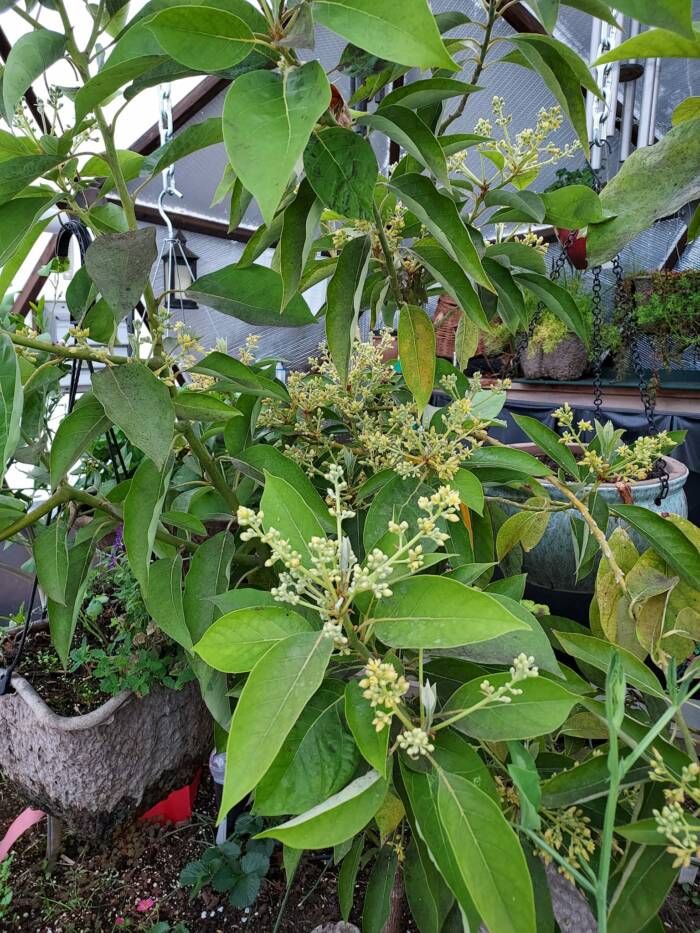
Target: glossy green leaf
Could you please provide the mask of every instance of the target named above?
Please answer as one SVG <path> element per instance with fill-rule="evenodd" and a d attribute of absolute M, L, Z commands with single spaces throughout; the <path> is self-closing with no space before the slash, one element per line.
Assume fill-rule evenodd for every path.
<path fill-rule="evenodd" d="M 467 462 L 469 470 L 475 473 L 483 481 L 498 481 L 502 478 L 506 479 L 515 478 L 519 475 L 534 477 L 542 477 L 551 474 L 551 469 L 539 460 L 526 452 L 517 448 L 495 447 L 487 446 L 473 450 Z"/>
<path fill-rule="evenodd" d="M 368 881 L 363 908 L 362 921 L 362 927 L 363 933 L 382 933 L 391 910 L 392 900 L 391 896 L 398 865 L 398 858 L 395 850 L 387 846 L 382 846 L 373 865 Z"/>
<path fill-rule="evenodd" d="M 386 536 L 388 523 L 393 520 L 399 523 L 404 520 L 408 523 L 407 535 L 412 536 L 418 532 L 418 518 L 426 514 L 419 508 L 417 502 L 421 496 L 431 494 L 430 487 L 415 478 L 404 478 L 394 474 L 377 489 L 371 491 L 375 493 L 368 511 L 363 530 L 363 542 L 365 551 L 370 552 Z M 424 551 L 435 550 L 427 540 L 424 544 Z"/>
<path fill-rule="evenodd" d="M 307 179 L 321 202 L 330 210 L 346 218 L 364 220 L 371 220 L 373 215 L 373 194 L 378 172 L 378 166 L 376 156 L 369 142 L 360 135 L 342 127 L 331 127 L 312 134 L 304 153 L 304 167 Z"/>
<path fill-rule="evenodd" d="M 39 193 L 30 188 L 31 193 L 27 192 L 22 196 L 0 206 L 0 265 L 4 266 L 21 248 L 25 238 L 32 227 L 57 199 L 55 195 L 47 193 Z"/>
<path fill-rule="evenodd" d="M 282 312 L 283 284 L 281 276 L 271 269 L 260 265 L 241 266 L 233 264 L 200 277 L 187 289 L 187 294 L 201 304 L 256 326 L 298 327 L 314 322 L 314 317 L 304 299 L 299 294 L 292 298 Z"/>
<path fill-rule="evenodd" d="M 568 291 L 548 278 L 531 273 L 517 273 L 514 277 L 517 282 L 523 285 L 548 307 L 551 312 L 565 323 L 568 328 L 586 344 L 590 343 L 590 324 Z"/>
<path fill-rule="evenodd" d="M 36 79 L 63 56 L 66 49 L 67 41 L 66 35 L 41 28 L 27 32 L 11 44 L 2 77 L 2 93 L 5 113 L 11 117 L 21 99 Z"/>
<path fill-rule="evenodd" d="M 459 870 L 477 909 L 489 929 L 512 933 L 536 933 L 534 895 L 525 857 L 517 837 L 506 820 L 499 806 L 471 782 L 458 776 L 439 771 L 438 812 Z"/>
<path fill-rule="evenodd" d="M 504 257 L 509 261 L 512 267 L 524 269 L 543 275 L 547 272 L 543 256 L 533 248 L 521 242 L 509 242 L 490 244 L 486 249 L 484 255 L 489 258 Z"/>
<path fill-rule="evenodd" d="M 321 849 L 336 845 L 352 837 L 366 826 L 382 804 L 386 793 L 386 783 L 377 772 L 370 770 L 321 804 L 279 826 L 268 828 L 256 838 L 275 838 L 286 844 L 305 849 Z"/>
<path fill-rule="evenodd" d="M 386 95 L 379 103 L 379 110 L 397 105 L 417 110 L 434 105 L 448 99 L 478 91 L 479 87 L 453 78 L 445 77 L 432 77 L 410 82 L 396 88 Z"/>
<path fill-rule="evenodd" d="M 141 587 L 142 593 L 148 593 L 149 567 L 161 513 L 169 485 L 171 469 L 166 465 L 160 469 L 146 457 L 139 465 L 132 479 L 123 507 L 124 527 L 124 541 L 130 568 Z"/>
<path fill-rule="evenodd" d="M 582 229 L 592 223 L 597 223 L 609 218 L 604 211 L 599 195 L 588 186 L 576 184 L 543 193 L 542 198 L 545 208 L 545 221 L 556 227 L 568 229 Z"/>
<path fill-rule="evenodd" d="M 568 654 L 607 673 L 613 654 L 617 653 L 628 683 L 645 693 L 664 699 L 665 695 L 663 688 L 654 674 L 643 662 L 625 649 L 598 638 L 583 635 L 555 632 L 557 639 Z"/>
<path fill-rule="evenodd" d="M 387 759 L 389 734 L 389 729 L 385 728 L 378 732 L 372 722 L 376 713 L 363 696 L 358 681 L 352 680 L 347 685 L 345 692 L 345 716 L 356 743 L 360 752 L 367 762 L 383 777 L 387 777 L 388 763 Z"/>
<path fill-rule="evenodd" d="M 498 262 L 488 257 L 483 257 L 483 266 L 495 288 L 498 298 L 498 309 L 500 317 L 507 326 L 511 333 L 516 333 L 523 328 L 526 316 L 526 310 L 523 295 L 510 271 Z"/>
<path fill-rule="evenodd" d="M 379 640 L 392 647 L 409 648 L 448 648 L 486 640 L 516 629 L 528 629 L 527 625 L 516 617 L 495 598 L 478 590 L 467 587 L 453 579 L 425 574 L 392 584 L 393 595 L 381 600 L 373 611 L 374 633 Z"/>
<path fill-rule="evenodd" d="M 312 7 L 315 21 L 375 56 L 403 65 L 422 69 L 441 68 L 456 71 L 457 67 L 444 46 L 431 10 L 426 0 L 385 0 L 379 5 L 372 0 L 314 0 Z"/>
<path fill-rule="evenodd" d="M 200 150 L 222 142 L 223 138 L 222 123 L 220 117 L 211 117 L 200 122 L 187 125 L 168 141 L 162 145 L 147 157 L 143 163 L 141 170 L 151 175 L 155 175 L 189 155 Z"/>
<path fill-rule="evenodd" d="M 233 536 L 226 532 L 220 532 L 199 545 L 197 550 L 191 560 L 185 583 L 183 605 L 186 623 L 193 642 L 196 643 L 201 639 L 216 615 L 213 597 L 226 591 L 229 586 L 229 571 L 235 548 Z"/>
<path fill-rule="evenodd" d="M 605 797 L 609 794 L 609 774 L 605 755 L 588 758 L 570 769 L 556 772 L 542 784 L 542 805 L 548 808 L 563 808 L 576 804 L 582 804 Z M 645 761 L 641 765 L 633 767 L 625 776 L 621 786 L 624 788 L 648 781 L 649 767 Z"/>
<path fill-rule="evenodd" d="M 498 704 L 494 707 L 476 710 L 455 723 L 454 728 L 465 734 L 484 741 L 505 741 L 531 738 L 552 732 L 563 723 L 580 698 L 570 692 L 558 683 L 542 677 L 534 677 L 518 683 L 518 689 L 522 689 L 522 695 L 512 695 L 510 704 Z M 459 688 L 450 698 L 447 704 L 449 710 L 469 709 L 483 699 L 484 695 L 480 688 L 484 677 L 479 677 Z M 496 688 L 510 680 L 510 674 L 506 672 L 489 675 L 488 680 Z"/>
<path fill-rule="evenodd" d="M 265 653 L 280 640 L 295 634 L 312 631 L 310 623 L 291 609 L 281 606 L 276 607 L 258 606 L 229 612 L 211 624 L 197 644 L 195 650 L 212 668 L 229 673 L 249 672 Z"/>
<path fill-rule="evenodd" d="M 409 173 L 389 182 L 389 187 L 397 196 L 418 218 L 440 244 L 475 282 L 493 292 L 493 288 L 484 270 L 476 248 L 460 216 L 455 202 L 446 194 L 439 191 L 428 177 L 413 173 Z"/>
<path fill-rule="evenodd" d="M 450 485 L 458 491 L 462 504 L 482 515 L 484 507 L 484 493 L 483 486 L 475 475 L 467 470 L 459 468 L 450 481 Z"/>
<path fill-rule="evenodd" d="M 568 446 L 562 443 L 558 434 L 540 421 L 528 416 L 513 414 L 514 419 L 520 428 L 537 446 L 543 452 L 562 468 L 568 475 L 576 480 L 580 479 L 580 470 L 573 453 Z"/>
<path fill-rule="evenodd" d="M 264 529 L 275 528 L 300 556 L 305 566 L 311 566 L 311 554 L 309 550 L 309 543 L 313 537 L 325 537 L 326 532 L 316 515 L 299 492 L 282 477 L 265 472 L 265 486 L 261 502 L 261 509 L 264 515 L 263 524 Z"/>
<path fill-rule="evenodd" d="M 239 410 L 212 393 L 182 389 L 173 398 L 173 403 L 176 416 L 183 420 L 209 422 L 223 422 L 243 416 Z"/>
<path fill-rule="evenodd" d="M 184 65 L 206 73 L 220 71 L 231 67 L 244 59 L 254 47 L 255 40 L 249 25 L 232 13 L 206 6 L 200 7 L 177 6 L 162 11 L 153 18 L 148 20 L 146 25 L 154 34 L 159 43 L 172 58 Z"/>
<path fill-rule="evenodd" d="M 477 328 L 488 329 L 488 320 L 476 290 L 458 262 L 433 238 L 424 238 L 413 243 L 410 249 L 459 306 Z"/>
<path fill-rule="evenodd" d="M 700 579 L 700 552 L 695 544 L 673 523 L 663 518 L 657 513 L 639 506 L 629 505 L 616 505 L 610 510 L 626 522 L 647 540 L 652 547 L 684 581 L 693 586 L 697 586 Z"/>
<path fill-rule="evenodd" d="M 0 161 L 0 204 L 4 204 L 12 199 L 43 174 L 48 172 L 57 166 L 60 160 L 57 156 L 47 155 L 26 155 L 15 158 Z"/>
<path fill-rule="evenodd" d="M 678 868 L 674 866 L 674 857 L 663 848 L 654 847 L 641 847 L 633 853 L 626 867 L 625 876 L 618 882 L 618 886 L 611 898 L 608 926 L 610 933 L 634 933 L 646 929 L 646 924 L 656 917 L 661 909 L 672 885 L 678 876 Z"/>
<path fill-rule="evenodd" d="M 338 681 L 326 681 L 307 704 L 269 769 L 255 790 L 255 811 L 266 816 L 277 816 L 302 813 L 318 805 L 343 788 L 356 772 L 360 758 L 355 742 L 344 726 L 342 718 L 343 697 L 342 684 Z"/>
<path fill-rule="evenodd" d="M 621 13 L 631 16 L 650 26 L 655 26 L 674 31 L 683 36 L 692 37 L 693 27 L 691 5 L 684 0 L 621 0 L 616 6 Z"/>
<path fill-rule="evenodd" d="M 696 171 L 700 159 L 700 117 L 683 122 L 672 128 L 657 144 L 634 151 L 600 195 L 603 208 L 615 215 L 614 219 L 588 227 L 587 258 L 590 266 L 602 264 L 612 258 L 630 241 L 660 218 L 674 214 L 679 209 L 700 196 L 700 174 Z M 696 44 L 700 56 L 700 38 Z"/>
<path fill-rule="evenodd" d="M 119 318 L 123 317 L 132 311 L 141 298 L 144 288 L 148 281 L 152 266 L 158 256 L 154 227 L 146 227 L 121 234 L 109 234 L 97 237 L 86 250 L 85 263 L 91 279 Z"/>
<path fill-rule="evenodd" d="M 670 30 L 659 28 L 643 31 L 637 36 L 629 39 L 602 55 L 596 62 L 600 64 L 627 58 L 633 56 L 640 59 L 655 58 L 686 58 L 691 59 L 700 57 L 700 30 L 695 30 L 684 37 Z"/>
<path fill-rule="evenodd" d="M 162 468 L 169 454 L 174 434 L 174 411 L 168 388 L 141 362 L 131 362 L 123 365 L 104 368 L 92 375 L 92 386 L 95 397 L 101 404 L 108 419 L 121 428 L 128 439 L 154 462 L 158 468 Z"/>
<path fill-rule="evenodd" d="M 50 472 L 52 488 L 55 488 L 88 447 L 110 427 L 110 423 L 101 404 L 92 393 L 87 393 L 79 398 L 73 410 L 62 420 L 57 429 L 50 452 Z"/>
<path fill-rule="evenodd" d="M 37 525 L 32 549 L 38 579 L 41 587 L 47 598 L 58 604 L 65 605 L 69 563 L 67 535 L 67 524 L 59 518 L 48 525 Z"/>
<path fill-rule="evenodd" d="M 385 105 L 374 113 L 363 115 L 357 118 L 357 122 L 380 132 L 396 143 L 429 171 L 444 185 L 449 188 L 450 182 L 444 151 L 429 126 L 421 119 L 420 115 L 404 106 Z"/>
<path fill-rule="evenodd" d="M 88 582 L 88 574 L 93 553 L 91 540 L 72 546 L 68 552 L 68 564 L 63 603 L 59 603 L 49 598 L 47 604 L 50 634 L 52 643 L 64 667 L 68 666 L 71 645 L 82 603 Z"/>
<path fill-rule="evenodd" d="M 167 56 L 163 55 L 149 55 L 126 59 L 118 63 L 109 64 L 87 81 L 78 91 L 74 99 L 76 122 L 80 122 L 92 111 L 131 81 L 139 77 L 152 68 L 167 61 Z"/>
<path fill-rule="evenodd" d="M 302 274 L 318 230 L 322 206 L 308 180 L 303 179 L 293 202 L 285 209 L 282 224 L 282 229 L 275 257 L 283 285 L 282 310 L 288 305 L 298 290 Z"/>
<path fill-rule="evenodd" d="M 533 550 L 540 542 L 546 530 L 549 518 L 549 513 L 545 512 L 522 511 L 508 516 L 498 530 L 496 538 L 496 553 L 500 563 L 519 544 L 526 553 Z"/>
<path fill-rule="evenodd" d="M 615 827 L 615 833 L 632 842 L 646 846 L 668 846 L 668 838 L 660 832 L 655 818 L 647 818 Z M 684 816 L 686 821 L 696 832 L 700 831 L 700 820 L 688 814 Z"/>
<path fill-rule="evenodd" d="M 342 249 L 335 271 L 327 286 L 326 334 L 328 348 L 342 385 L 347 381 L 351 352 L 369 260 L 371 252 L 371 244 L 369 236 L 360 236 L 349 239 Z"/>
<path fill-rule="evenodd" d="M 230 162 L 245 188 L 256 198 L 266 223 L 270 224 L 291 176 L 308 142 L 314 125 L 330 104 L 330 85 L 320 62 L 313 60 L 297 68 L 286 69 L 282 76 L 264 70 L 242 75 L 235 80 L 226 95 L 223 110 L 224 141 Z"/>
<path fill-rule="evenodd" d="M 8 462 L 14 453 L 20 439 L 20 429 L 23 407 L 23 390 L 19 362 L 10 336 L 2 331 L 0 335 L 0 482 L 4 475 Z"/>
<path fill-rule="evenodd" d="M 161 558 L 150 565 L 147 590 L 144 598 L 149 614 L 157 626 L 169 637 L 189 651 L 192 647 L 192 638 L 185 620 L 182 581 L 182 557 L 178 554 L 174 557 Z"/>
<path fill-rule="evenodd" d="M 404 305 L 400 311 L 398 331 L 398 346 L 402 372 L 406 383 L 414 398 L 420 412 L 425 408 L 432 394 L 435 377 L 435 333 L 432 322 L 425 311 L 418 306 Z"/>
<path fill-rule="evenodd" d="M 276 608 L 280 608 L 280 604 L 268 591 L 245 586 L 219 594 L 210 598 L 219 610 L 219 615 L 243 609 L 261 606 Z"/>
<path fill-rule="evenodd" d="M 200 373 L 229 381 L 238 389 L 246 394 L 263 397 L 278 398 L 285 403 L 289 401 L 289 395 L 283 384 L 247 366 L 239 360 L 220 351 L 215 351 L 208 354 L 195 366 L 190 371 L 194 373 Z"/>
<path fill-rule="evenodd" d="M 498 189 L 494 189 L 487 192 L 484 197 L 484 204 L 489 207 L 498 206 L 507 209 L 508 213 L 499 211 L 499 219 L 508 220 L 522 220 L 538 224 L 543 222 L 545 217 L 545 208 L 542 196 L 533 191 L 514 191 Z"/>
<path fill-rule="evenodd" d="M 364 846 L 364 835 L 358 835 L 354 840 L 348 854 L 343 858 L 338 876 L 338 899 L 342 918 L 347 922 L 354 903 L 355 889 L 355 883 Z"/>

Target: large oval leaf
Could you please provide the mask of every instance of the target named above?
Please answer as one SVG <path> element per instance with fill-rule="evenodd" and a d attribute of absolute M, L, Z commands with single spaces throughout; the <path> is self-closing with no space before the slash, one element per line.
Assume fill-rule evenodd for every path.
<path fill-rule="evenodd" d="M 435 279 L 480 329 L 488 329 L 489 323 L 477 292 L 460 264 L 433 238 L 423 238 L 412 245 L 411 250 L 421 261 Z"/>
<path fill-rule="evenodd" d="M 3 74 L 2 85 L 2 92 L 5 112 L 11 120 L 19 101 L 37 78 L 48 68 L 62 57 L 66 49 L 67 39 L 63 33 L 58 33 L 45 29 L 37 29 L 20 36 L 10 47 Z"/>
<path fill-rule="evenodd" d="M 311 566 L 311 554 L 309 548 L 309 543 L 313 537 L 325 537 L 325 531 L 314 512 L 302 497 L 284 478 L 265 472 L 265 487 L 261 501 L 261 509 L 264 515 L 263 524 L 266 531 L 273 527 L 287 540 L 295 551 L 299 553 L 305 566 Z"/>
<path fill-rule="evenodd" d="M 374 712 L 367 699 L 363 697 L 358 681 L 354 680 L 347 684 L 345 692 L 345 714 L 348 724 L 361 753 L 371 766 L 383 776 L 387 776 L 387 758 L 389 734 L 389 729 L 385 728 L 378 732 L 373 724 Z"/>
<path fill-rule="evenodd" d="M 331 91 L 325 72 L 318 61 L 310 61 L 297 68 L 287 68 L 282 76 L 264 70 L 242 75 L 235 80 L 226 95 L 223 110 L 224 140 L 229 159 L 244 188 L 252 193 L 256 199 L 266 223 L 270 224 L 294 169 L 308 142 L 312 129 L 330 103 Z"/>
<path fill-rule="evenodd" d="M 233 611 L 224 615 L 210 626 L 195 647 L 196 652 L 212 667 L 217 670 L 229 673 L 249 672 L 269 649 L 280 640 L 299 633 L 313 631 L 310 623 L 288 607 L 254 606 Z"/>
<path fill-rule="evenodd" d="M 517 629 L 529 630 L 527 625 L 516 617 L 494 597 L 449 578 L 424 574 L 392 585 L 393 595 L 380 601 L 375 609 L 373 617 L 375 621 L 374 633 L 384 643 L 392 647 L 409 648 L 447 648 L 487 640 Z"/>
<path fill-rule="evenodd" d="M 343 248 L 335 270 L 327 288 L 326 335 L 329 351 L 341 383 L 347 382 L 352 343 L 354 337 L 371 250 L 371 244 L 369 236 L 361 236 L 350 239 Z"/>
<path fill-rule="evenodd" d="M 412 305 L 404 305 L 400 312 L 398 332 L 398 344 L 402 373 L 406 383 L 416 402 L 421 413 L 429 401 L 432 393 L 435 376 L 435 333 L 432 322 L 423 309 Z"/>
<path fill-rule="evenodd" d="M 153 32 L 159 43 L 172 58 L 189 67 L 205 73 L 220 71 L 231 67 L 244 59 L 255 45 L 255 39 L 247 23 L 232 13 L 205 6 L 197 8 L 182 6 L 164 10 L 147 22 L 147 28 Z"/>
<path fill-rule="evenodd" d="M 86 267 L 92 281 L 118 317 L 123 317 L 132 311 L 140 299 L 157 256 L 155 230 L 152 226 L 124 233 L 103 235 L 96 238 L 87 249 L 85 257 Z"/>
<path fill-rule="evenodd" d="M 372 770 L 355 780 L 342 790 L 319 805 L 287 822 L 265 831 L 255 838 L 275 838 L 295 848 L 308 849 L 322 849 L 344 842 L 363 829 L 376 813 L 383 801 L 386 793 L 386 783 L 376 771 Z"/>
<path fill-rule="evenodd" d="M 307 179 L 318 197 L 327 208 L 345 217 L 353 219 L 371 220 L 373 215 L 373 194 L 378 172 L 377 158 L 369 142 L 360 135 L 342 127 L 333 127 L 313 133 L 304 153 L 304 167 Z"/>
<path fill-rule="evenodd" d="M 652 547 L 684 581 L 693 586 L 697 587 L 700 580 L 700 551 L 696 546 L 675 524 L 652 511 L 639 506 L 629 505 L 618 505 L 610 510 L 623 519 L 646 539 Z"/>
<path fill-rule="evenodd" d="M 92 393 L 86 393 L 77 402 L 74 409 L 61 421 L 56 432 L 50 453 L 50 466 L 51 484 L 54 489 L 91 443 L 110 427 L 110 421 L 106 416 L 103 408 Z"/>
<path fill-rule="evenodd" d="M 408 154 L 412 156 L 434 175 L 444 186 L 449 187 L 450 183 L 444 151 L 430 128 L 418 114 L 404 106 L 385 106 L 373 114 L 363 115 L 357 118 L 357 122 L 379 131 L 403 148 Z"/>

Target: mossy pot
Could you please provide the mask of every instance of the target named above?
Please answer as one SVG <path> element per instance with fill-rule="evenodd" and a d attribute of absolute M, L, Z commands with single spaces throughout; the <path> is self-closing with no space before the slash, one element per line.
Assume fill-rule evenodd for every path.
<path fill-rule="evenodd" d="M 588 364 L 588 356 L 585 346 L 577 336 L 571 335 L 560 342 L 554 350 L 546 352 L 539 348 L 528 348 L 521 354 L 520 363 L 524 376 L 528 379 L 548 379 L 560 381 L 571 381 L 579 379 L 584 373 Z"/>
<path fill-rule="evenodd" d="M 576 593 L 592 593 L 594 589 L 596 568 L 585 578 L 577 582 L 575 572 L 575 556 L 572 539 L 570 519 L 571 511 L 552 512 L 545 534 L 538 545 L 529 552 L 523 554 L 523 572 L 528 573 L 528 582 L 543 588 Z M 634 504 L 659 513 L 669 513 L 687 517 L 688 509 L 684 488 L 689 472 L 687 467 L 678 460 L 671 457 L 663 457 L 669 477 L 667 496 L 657 505 L 662 486 L 660 479 L 654 478 L 634 483 L 630 487 Z M 620 493 L 615 484 L 605 483 L 598 487 L 599 493 L 611 507 L 622 503 Z M 617 526 L 622 525 L 630 534 L 636 546 L 643 551 L 649 544 L 620 519 L 610 518 L 607 530 L 608 537 Z M 559 502 L 566 501 L 564 496 L 543 477 L 538 480 L 544 486 L 552 500 Z M 497 494 L 512 499 L 526 499 L 526 495 L 504 486 L 498 488 Z M 509 445 L 540 457 L 542 452 L 532 443 L 520 443 Z M 514 507 L 502 506 L 509 515 L 516 511 Z"/>
<path fill-rule="evenodd" d="M 91 712 L 73 717 L 62 716 L 51 710 L 26 679 L 15 675 L 12 680 L 13 691 L 0 699 L 0 767 L 30 804 L 57 818 L 64 827 L 85 838 L 99 839 L 122 823 L 147 811 L 172 791 L 189 783 L 211 748 L 211 719 L 196 684 L 190 683 L 178 691 L 159 686 L 142 698 L 126 690 Z"/>

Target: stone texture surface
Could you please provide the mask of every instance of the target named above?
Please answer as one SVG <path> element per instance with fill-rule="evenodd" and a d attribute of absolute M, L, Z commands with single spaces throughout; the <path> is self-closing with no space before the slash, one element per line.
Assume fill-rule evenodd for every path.
<path fill-rule="evenodd" d="M 572 336 L 562 341 L 553 351 L 546 353 L 539 349 L 535 349 L 531 354 L 527 349 L 522 353 L 520 362 L 524 375 L 529 379 L 537 379 L 542 378 L 558 380 L 572 380 L 579 379 L 583 374 L 588 364 L 588 356 L 584 345 L 578 337 Z"/>
<path fill-rule="evenodd" d="M 553 865 L 548 865 L 546 870 L 554 914 L 558 925 L 563 933 L 597 933 L 597 924 L 587 901 L 574 885 L 562 876 Z"/>
<path fill-rule="evenodd" d="M 31 804 L 60 819 L 64 826 L 85 837 L 100 837 L 127 819 L 146 811 L 173 790 L 189 782 L 211 748 L 211 721 L 196 684 L 191 683 L 178 692 L 159 687 L 142 699 L 124 692 L 87 716 L 61 717 L 52 712 L 22 677 L 13 678 L 15 692 L 0 699 L 0 766 Z"/>
<path fill-rule="evenodd" d="M 360 933 L 360 930 L 353 924 L 342 921 L 326 924 L 317 926 L 311 933 Z"/>

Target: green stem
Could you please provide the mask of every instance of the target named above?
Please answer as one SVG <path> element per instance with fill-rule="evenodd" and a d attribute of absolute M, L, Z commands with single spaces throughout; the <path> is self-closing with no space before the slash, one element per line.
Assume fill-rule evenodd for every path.
<path fill-rule="evenodd" d="M 81 359 L 101 363 L 108 362 L 114 364 L 124 364 L 130 362 L 127 357 L 98 353 L 86 347 L 68 347 L 63 345 L 50 343 L 34 338 L 30 338 L 20 334 L 10 333 L 10 338 L 13 344 L 42 352 L 46 352 L 67 359 Z"/>
<path fill-rule="evenodd" d="M 498 0 L 489 0 L 488 18 L 477 61 L 468 83 L 473 85 L 477 83 L 483 69 L 497 15 Z M 436 135 L 441 136 L 449 126 L 463 114 L 470 96 L 471 92 L 467 92 L 462 97 L 455 111 L 442 122 Z"/>
<path fill-rule="evenodd" d="M 202 468 L 215 488 L 222 496 L 231 510 L 232 514 L 236 514 L 239 506 L 238 500 L 234 492 L 228 485 L 224 475 L 219 466 L 195 432 L 191 426 L 178 423 L 178 428 L 186 438 L 193 452 L 199 461 Z"/>
<path fill-rule="evenodd" d="M 572 866 L 568 862 L 559 852 L 544 841 L 538 834 L 531 830 L 520 826 L 520 830 L 534 842 L 536 846 L 546 852 L 572 876 L 576 880 L 577 884 L 592 894 L 595 893 L 594 886 L 579 872 Z"/>
<path fill-rule="evenodd" d="M 675 719 L 684 741 L 685 747 L 688 754 L 692 761 L 698 762 L 698 756 L 693 739 L 687 724 L 680 709 L 678 709 L 675 716 Z"/>
<path fill-rule="evenodd" d="M 614 829 L 623 767 L 620 766 L 617 734 L 613 732 L 610 736 L 610 745 L 608 755 L 608 769 L 610 780 L 606 801 L 603 827 L 599 852 L 598 874 L 595 893 L 596 909 L 598 928 L 599 933 L 607 933 L 608 899 L 608 889 L 610 874 Z"/>
<path fill-rule="evenodd" d="M 66 503 L 70 498 L 70 490 L 66 487 L 62 487 L 44 502 L 32 510 L 26 513 L 19 519 L 9 526 L 0 531 L 0 542 L 10 539 L 32 525 L 51 512 L 55 507 Z"/>
<path fill-rule="evenodd" d="M 404 303 L 392 254 L 386 235 L 383 222 L 379 208 L 374 203 L 373 210 L 377 232 L 382 250 L 387 266 L 396 302 L 399 307 Z"/>

